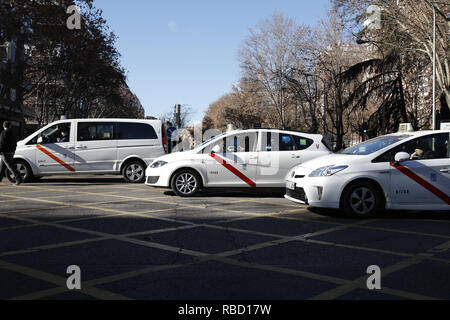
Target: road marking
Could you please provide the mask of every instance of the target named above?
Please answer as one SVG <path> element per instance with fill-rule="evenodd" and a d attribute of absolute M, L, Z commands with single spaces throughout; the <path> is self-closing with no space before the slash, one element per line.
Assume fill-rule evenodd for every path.
<path fill-rule="evenodd" d="M 88 281 L 83 283 L 83 288 L 90 288 L 96 286 L 119 281 L 131 278 L 138 276 L 157 272 L 162 271 L 180 268 L 191 265 L 190 263 L 186 265 L 168 265 L 154 266 L 147 268 L 121 274 L 106 277 Z M 67 288 L 53 288 L 55 289 L 44 290 L 20 296 L 9 300 L 34 300 L 52 296 L 66 292 L 67 292 Z"/>
<path fill-rule="evenodd" d="M 242 248 L 234 250 L 223 252 L 217 255 L 224 257 L 228 257 L 247 252 L 266 248 L 299 240 L 305 239 L 346 229 L 354 227 L 366 223 L 372 222 L 375 220 L 368 220 L 364 221 L 361 221 L 351 224 L 342 225 L 323 230 L 311 233 L 309 233 L 297 236 L 285 237 L 281 239 L 268 241 L 266 242 L 257 244 Z"/>
<path fill-rule="evenodd" d="M 386 293 L 391 292 L 388 290 L 391 290 L 394 295 L 412 298 L 416 298 L 420 297 L 425 298 L 429 298 L 431 297 L 426 297 L 414 294 L 408 293 L 406 293 L 399 291 L 391 289 L 387 289 Z M 193 228 L 197 226 L 208 226 L 205 224 L 199 224 L 191 223 L 191 225 L 189 226 L 185 226 L 186 228 L 191 227 L 189 228 Z M 180 253 L 179 248 L 171 247 L 169 246 L 170 251 L 178 250 L 179 251 L 175 251 Z M 212 259 L 216 259 L 220 260 L 221 258 L 222 257 L 217 258 L 217 255 L 209 255 Z M 215 210 L 212 208 L 205 207 L 199 206 L 195 206 L 196 207 L 200 209 L 211 209 Z M 268 215 L 262 214 L 255 214 L 260 217 L 264 217 Z M 320 223 L 335 224 L 337 223 L 329 222 L 317 222 Z M 131 212 L 126 212 L 123 214 L 128 214 L 133 215 L 133 213 Z M 245 214 L 244 213 L 244 212 L 233 210 L 233 212 L 237 212 Z M 446 247 L 447 246 L 441 245 L 441 249 L 445 249 Z M 427 259 L 430 255 L 422 257 L 423 259 Z M 179 223 L 184 223 L 180 220 L 174 220 Z M 348 225 L 337 224 L 343 227 L 348 226 Z M 272 270 L 276 272 L 280 272 L 283 270 Z M 349 281 L 347 280 L 340 280 L 345 281 L 341 283 L 346 283 Z M 153 218 L 155 217 L 147 216 L 143 216 L 149 218 Z M 94 207 L 91 209 L 95 209 L 97 210 L 100 208 L 96 208 Z M 121 239 L 117 239 L 115 240 L 123 241 L 125 241 Z M 162 202 L 159 203 L 163 203 L 167 204 L 168 203 L 160 201 Z M 376 229 L 375 227 L 373 228 L 369 227 L 367 228 Z M 244 230 L 242 231 L 246 232 L 249 230 Z M 232 263 L 240 263 L 236 261 Z M 193 207 L 195 207 L 193 206 L 189 206 L 188 208 Z M 363 228 L 368 226 L 361 226 Z M 31 199 L 31 201 L 35 200 L 36 199 Z M 292 219 L 295 220 L 301 220 L 299 219 Z M 169 212 L 172 209 L 168 209 Z M 252 219 L 256 217 L 254 217 L 249 218 Z M 232 231 L 238 231 L 233 229 Z M 304 239 L 300 241 L 305 241 L 305 239 Z M 204 254 L 207 256 L 208 258 L 208 254 Z M 290 270 L 293 271 L 297 271 L 295 270 Z M 175 230 L 178 228 L 174 228 Z M 320 276 L 322 275 L 318 275 L 316 276 Z M 142 202 L 142 199 L 138 199 L 141 200 Z M 154 201 L 157 203 L 159 202 Z M 216 208 L 219 209 L 220 211 L 220 208 Z M 392 231 L 396 232 L 395 230 Z M 433 236 L 435 235 L 430 235 Z M 117 237 L 112 237 L 115 238 Z M 312 240 L 307 240 L 310 241 Z"/>
<path fill-rule="evenodd" d="M 333 289 L 320 294 L 310 299 L 312 300 L 327 300 L 336 299 L 360 287 L 365 284 L 367 279 L 367 275 L 364 276 L 353 281 L 347 284 Z M 382 269 L 382 273 L 383 277 L 388 275 L 418 264 L 422 262 L 428 258 L 432 258 L 436 253 L 420 253 L 408 258 L 388 267 Z M 428 252 L 444 247 L 450 247 L 450 242 L 447 242 L 438 246 L 433 249 L 428 250 Z M 436 298 L 428 298 L 430 299 L 439 300 Z"/>
<path fill-rule="evenodd" d="M 0 268 L 6 269 L 14 272 L 23 274 L 27 276 L 53 284 L 59 287 L 64 287 L 66 292 L 68 291 L 66 284 L 67 279 L 62 277 L 34 269 L 22 266 L 4 261 L 0 260 Z M 82 293 L 91 296 L 98 299 L 109 300 L 128 300 L 129 298 L 108 291 L 95 288 L 91 287 L 87 287 L 79 291 Z"/>
<path fill-rule="evenodd" d="M 213 259 L 221 259 L 216 257 L 218 255 L 213 255 L 205 254 L 197 252 L 192 252 L 169 246 L 164 246 L 159 249 L 168 250 L 174 252 L 186 254 L 191 255 L 189 254 L 195 253 L 195 256 L 200 257 L 209 257 Z M 104 233 L 95 232 L 95 234 L 102 234 L 120 241 L 127 241 L 127 239 L 124 239 L 124 236 L 118 237 Z M 147 243 L 143 244 L 143 243 L 139 241 L 135 244 L 150 246 L 153 247 L 154 244 Z M 87 230 L 77 228 L 72 231 L 78 231 L 92 233 Z M 319 277 L 326 282 L 326 276 L 325 278 L 321 275 L 314 275 L 314 279 Z M 335 228 L 346 228 L 350 227 L 347 223 L 346 225 L 342 225 Z M 317 233 L 310 233 L 309 236 L 319 235 Z M 371 222 L 373 221 L 364 221 L 356 223 L 364 223 Z M 175 221 L 179 223 L 184 223 L 181 221 L 177 220 Z M 303 277 L 307 275 L 307 273 L 303 273 Z M 396 292 L 397 296 L 402 293 Z M 324 231 L 319 231 L 322 235 Z M 134 213 L 126 213 L 132 215 Z M 191 225 L 196 226 L 192 222 Z M 332 230 L 328 230 L 328 232 L 332 232 Z M 56 227 L 62 227 L 61 225 Z M 277 271 L 274 268 L 273 271 Z M 278 272 L 282 272 L 279 269 Z M 341 281 L 346 281 L 345 279 Z M 147 217 L 149 216 L 144 216 Z"/>

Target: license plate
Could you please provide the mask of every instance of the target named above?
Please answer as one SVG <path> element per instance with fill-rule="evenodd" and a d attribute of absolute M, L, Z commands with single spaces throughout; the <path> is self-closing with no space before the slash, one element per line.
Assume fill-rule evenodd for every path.
<path fill-rule="evenodd" d="M 287 181 L 286 184 L 286 188 L 290 190 L 295 190 L 296 188 L 296 183 L 295 183 L 291 181 Z"/>

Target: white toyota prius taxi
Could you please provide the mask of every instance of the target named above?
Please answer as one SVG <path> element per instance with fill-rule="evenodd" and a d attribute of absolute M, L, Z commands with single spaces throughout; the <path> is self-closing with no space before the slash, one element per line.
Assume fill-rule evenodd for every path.
<path fill-rule="evenodd" d="M 315 207 L 340 209 L 352 216 L 359 217 L 372 217 L 384 209 L 397 210 L 423 210 L 450 211 L 450 152 L 449 141 L 450 131 L 423 131 L 419 132 L 392 134 L 376 138 L 345 150 L 341 153 L 323 157 L 303 164 L 293 169 L 287 179 L 287 191 L 286 198 L 295 202 Z"/>
<path fill-rule="evenodd" d="M 207 141 L 190 151 L 175 153 L 158 158 L 146 169 L 146 185 L 153 187 L 171 188 L 178 196 L 187 197 L 195 195 L 198 191 L 205 188 L 224 187 L 228 188 L 245 187 L 249 188 L 262 187 L 284 188 L 286 176 L 291 169 L 299 164 L 331 153 L 320 135 L 313 135 L 301 133 L 268 129 L 250 130 L 229 132 L 213 138 Z"/>

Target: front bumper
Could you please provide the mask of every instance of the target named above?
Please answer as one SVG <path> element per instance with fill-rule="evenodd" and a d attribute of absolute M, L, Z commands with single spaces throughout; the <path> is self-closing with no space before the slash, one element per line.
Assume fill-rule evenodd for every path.
<path fill-rule="evenodd" d="M 148 167 L 146 170 L 146 180 L 145 184 L 152 187 L 165 188 L 169 188 L 171 171 L 164 167 L 158 168 L 152 168 Z"/>
<path fill-rule="evenodd" d="M 308 199 L 305 192 L 303 188 L 299 187 L 296 186 L 294 191 L 288 188 L 286 190 L 286 195 L 285 197 L 290 200 L 301 204 L 308 204 Z"/>
<path fill-rule="evenodd" d="M 305 204 L 314 207 L 339 209 L 340 205 L 341 192 L 344 183 L 343 179 L 335 176 L 325 177 L 311 178 L 307 177 L 303 178 L 291 178 L 286 182 L 291 184 L 295 183 L 294 190 L 287 188 L 286 194 L 285 198 L 294 202 L 301 204 Z"/>

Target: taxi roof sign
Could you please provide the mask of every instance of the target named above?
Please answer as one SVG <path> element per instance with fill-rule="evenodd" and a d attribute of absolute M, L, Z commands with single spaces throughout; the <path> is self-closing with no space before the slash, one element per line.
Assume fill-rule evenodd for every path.
<path fill-rule="evenodd" d="M 444 130 L 450 130 L 450 122 L 445 122 L 447 123 L 442 122 L 444 123 L 441 123 L 441 128 L 439 129 Z"/>
<path fill-rule="evenodd" d="M 399 127 L 399 131 L 398 131 L 399 133 L 414 132 L 414 130 L 412 124 L 408 123 L 401 123 Z"/>

